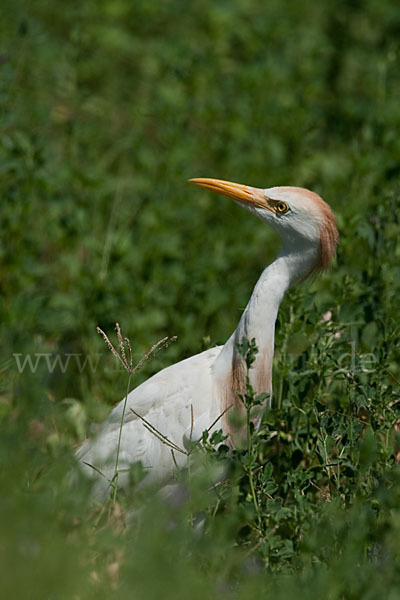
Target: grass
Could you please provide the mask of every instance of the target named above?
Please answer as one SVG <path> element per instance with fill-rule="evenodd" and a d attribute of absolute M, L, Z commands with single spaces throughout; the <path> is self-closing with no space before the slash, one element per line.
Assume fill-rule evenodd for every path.
<path fill-rule="evenodd" d="M 163 2 L 91 0 L 55 8 L 43 0 L 4 0 L 0 22 L 0 174 L 1 205 L 0 286 L 0 427 L 1 583 L 3 595 L 21 598 L 161 597 L 309 598 L 311 594 L 337 600 L 399 596 L 399 320 L 400 245 L 399 44 L 400 11 L 390 1 L 324 3 L 270 2 L 264 6 L 250 0 L 215 3 L 205 0 L 189 6 L 178 0 Z M 117 321 L 134 342 L 133 365 L 156 340 L 176 334 L 178 340 L 134 373 L 133 386 L 163 367 L 229 338 L 260 272 L 273 258 L 279 242 L 269 230 L 226 199 L 199 192 L 195 198 L 185 180 L 197 176 L 212 176 L 264 187 L 279 184 L 303 185 L 319 192 L 337 213 L 341 238 L 333 271 L 311 285 L 294 287 L 283 302 L 277 323 L 273 405 L 257 432 L 249 426 L 249 445 L 229 454 L 220 435 L 207 435 L 190 458 L 190 471 L 179 474 L 179 492 L 172 505 L 135 487 L 143 474 L 138 464 L 131 467 L 131 497 L 117 495 L 107 508 L 92 504 L 89 483 L 83 481 L 72 490 L 68 478 L 76 445 L 100 423 L 126 392 L 127 372 L 105 347 L 95 327 L 109 332 Z"/>

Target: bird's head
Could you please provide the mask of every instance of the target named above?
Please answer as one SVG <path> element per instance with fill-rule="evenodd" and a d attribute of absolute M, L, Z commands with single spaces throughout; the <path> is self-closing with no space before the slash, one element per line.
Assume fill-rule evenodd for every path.
<path fill-rule="evenodd" d="M 189 182 L 232 198 L 274 228 L 281 237 L 286 248 L 300 251 L 304 248 L 311 247 L 315 249 L 315 261 L 310 272 L 316 272 L 328 269 L 334 256 L 338 238 L 336 219 L 330 208 L 319 195 L 304 188 L 283 186 L 262 189 L 240 184 L 209 178 L 193 178 Z"/>

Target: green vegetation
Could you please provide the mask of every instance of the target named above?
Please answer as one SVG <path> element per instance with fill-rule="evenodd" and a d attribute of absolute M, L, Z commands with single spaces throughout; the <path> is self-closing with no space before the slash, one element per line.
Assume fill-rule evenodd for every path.
<path fill-rule="evenodd" d="M 397 599 L 400 595 L 400 472 L 400 369 L 399 365 L 400 279 L 400 7 L 389 0 L 318 2 L 234 0 L 187 3 L 182 0 L 89 0 L 58 3 L 41 0 L 2 0 L 0 24 L 0 221 L 1 235 L 0 258 L 0 578 L 3 597 L 36 599 L 137 598 L 260 598 Z M 75 447 L 125 394 L 127 375 L 106 349 L 96 326 L 110 333 L 118 321 L 132 342 L 136 361 L 161 337 L 177 335 L 178 339 L 134 375 L 135 384 L 165 366 L 229 338 L 262 268 L 273 258 L 279 242 L 271 231 L 227 199 L 187 186 L 187 177 L 212 176 L 262 187 L 281 184 L 306 186 L 320 193 L 337 213 L 341 237 L 337 260 L 331 272 L 312 284 L 295 287 L 283 302 L 277 327 L 273 406 L 258 433 L 249 428 L 250 443 L 231 455 L 205 436 L 203 449 L 193 453 L 190 472 L 181 472 L 181 493 L 172 505 L 140 489 L 104 507 L 93 506 L 87 482 L 71 488 L 70 474 Z M 132 486 L 141 475 L 138 465 L 132 469 Z M 254 398 L 250 388 L 245 400 L 250 411 Z M 243 346 L 249 365 L 254 349 Z"/>

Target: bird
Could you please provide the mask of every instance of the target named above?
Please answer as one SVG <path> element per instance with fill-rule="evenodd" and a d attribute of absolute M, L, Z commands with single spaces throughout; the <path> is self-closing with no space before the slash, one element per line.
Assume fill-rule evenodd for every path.
<path fill-rule="evenodd" d="M 292 285 L 328 269 L 334 257 L 338 241 L 338 233 L 336 219 L 329 205 L 316 193 L 302 187 L 278 186 L 263 189 L 213 178 L 192 178 L 189 183 L 229 197 L 276 231 L 282 239 L 282 246 L 274 261 L 262 271 L 236 328 L 225 344 L 213 347 L 163 369 L 135 388 L 112 411 L 96 435 L 82 444 L 77 454 L 78 461 L 87 474 L 97 478 L 96 497 L 106 494 L 114 473 L 116 452 L 118 448 L 119 487 L 127 486 L 129 467 L 140 460 L 146 473 L 144 481 L 146 485 L 166 483 L 177 469 L 185 465 L 188 456 L 182 452 L 171 452 L 171 447 L 160 438 L 160 434 L 178 448 L 187 448 L 190 442 L 201 439 L 204 431 L 222 430 L 232 447 L 244 432 L 236 431 L 229 413 L 244 411 L 240 395 L 246 387 L 246 364 L 237 346 L 244 338 L 255 341 L 258 351 L 249 375 L 250 383 L 256 394 L 266 393 L 262 411 L 269 404 L 272 393 L 272 373 L 275 327 L 279 307 L 285 294 Z"/>

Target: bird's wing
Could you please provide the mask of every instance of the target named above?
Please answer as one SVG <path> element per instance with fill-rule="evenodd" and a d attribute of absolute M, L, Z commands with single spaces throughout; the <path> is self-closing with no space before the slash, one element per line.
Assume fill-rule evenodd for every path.
<path fill-rule="evenodd" d="M 202 431 L 211 425 L 218 414 L 219 406 L 214 406 L 212 366 L 221 348 L 215 347 L 164 369 L 130 392 L 127 399 L 121 437 L 119 459 L 119 467 L 128 469 L 130 464 L 139 461 L 151 471 L 151 477 L 146 478 L 149 482 L 168 477 L 174 466 L 170 447 L 161 441 L 155 432 L 149 431 L 148 424 L 174 444 L 183 449 L 189 437 L 194 440 L 201 436 Z M 107 479 L 111 479 L 117 449 L 123 408 L 125 400 L 122 400 L 113 410 L 96 436 L 84 444 L 78 452 L 78 458 L 82 463 L 90 465 L 89 469 L 94 475 L 94 467 L 104 473 Z M 183 464 L 186 457 L 178 452 L 174 453 L 178 464 Z"/>
<path fill-rule="evenodd" d="M 150 414 L 154 415 L 165 410 L 172 419 L 164 423 L 168 427 L 171 421 L 179 417 L 180 411 L 192 406 L 198 417 L 209 409 L 212 401 L 211 392 L 212 366 L 222 347 L 215 347 L 181 361 L 162 370 L 131 391 L 128 396 L 125 409 L 124 424 L 139 419 L 137 414 L 146 419 Z M 125 398 L 112 411 L 103 426 L 108 429 L 119 428 L 121 421 Z"/>

